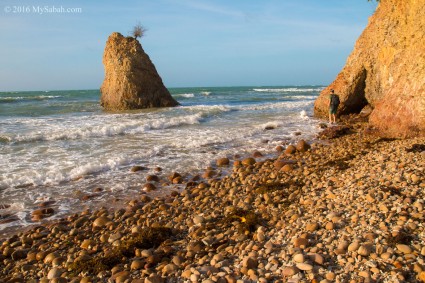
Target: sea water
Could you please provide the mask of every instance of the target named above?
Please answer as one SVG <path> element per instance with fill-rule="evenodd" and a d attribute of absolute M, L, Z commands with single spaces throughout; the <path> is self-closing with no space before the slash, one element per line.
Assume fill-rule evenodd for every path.
<path fill-rule="evenodd" d="M 202 173 L 206 167 L 214 165 L 214 160 L 221 157 L 248 156 L 258 150 L 267 156 L 273 153 L 276 146 L 283 143 L 294 143 L 300 139 L 312 140 L 319 130 L 318 121 L 312 118 L 313 104 L 323 86 L 284 86 L 277 87 L 172 88 L 169 92 L 182 105 L 178 107 L 117 112 L 106 112 L 99 106 L 100 92 L 96 90 L 11 92 L 0 92 L 0 224 L 0 231 L 13 226 L 24 226 L 32 224 L 31 213 L 40 202 L 53 201 L 55 213 L 52 219 L 93 206 L 110 206 L 116 199 L 137 198 L 148 174 L 160 174 L 163 178 L 172 172 L 179 172 L 188 177 Z M 131 173 L 131 168 L 136 165 L 147 167 L 146 171 Z M 96 197 L 83 199 L 83 195 L 91 195 Z M 156 172 L 158 166 L 162 169 L 161 173 Z"/>

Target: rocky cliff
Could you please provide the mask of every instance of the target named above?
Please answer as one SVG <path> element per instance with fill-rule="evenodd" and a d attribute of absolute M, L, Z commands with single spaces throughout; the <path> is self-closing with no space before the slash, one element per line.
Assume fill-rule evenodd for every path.
<path fill-rule="evenodd" d="M 314 106 L 315 116 L 326 117 L 328 112 L 328 95 L 331 88 L 340 95 L 341 101 L 339 114 L 358 113 L 367 105 L 372 111 L 369 117 L 369 123 L 383 135 L 391 137 L 425 136 L 425 0 L 381 0 L 376 12 L 369 20 L 369 24 L 356 42 L 354 49 L 348 58 L 345 66 L 332 83 L 323 91 L 316 101 Z"/>
<path fill-rule="evenodd" d="M 105 78 L 101 87 L 101 105 L 108 110 L 118 110 L 177 106 L 178 102 L 173 99 L 156 70 L 148 55 L 144 51 L 141 45 L 135 38 L 129 37 L 125 37 L 120 34 L 115 32 L 110 35 L 107 41 L 103 57 L 103 62 L 105 70 Z"/>

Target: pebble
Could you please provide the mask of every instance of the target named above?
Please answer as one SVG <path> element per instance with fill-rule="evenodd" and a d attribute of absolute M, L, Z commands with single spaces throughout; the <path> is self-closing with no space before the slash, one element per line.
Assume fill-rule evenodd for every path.
<path fill-rule="evenodd" d="M 151 274 L 149 277 L 145 278 L 145 283 L 163 283 L 166 281 L 159 276 L 160 275 L 155 274 Z"/>
<path fill-rule="evenodd" d="M 162 270 L 163 274 L 171 274 L 178 270 L 178 268 L 175 264 L 171 263 L 166 265 L 165 265 L 163 269 Z"/>
<path fill-rule="evenodd" d="M 141 260 L 133 260 L 130 267 L 131 270 L 138 270 L 144 268 L 145 262 Z"/>
<path fill-rule="evenodd" d="M 284 153 L 287 155 L 291 155 L 295 153 L 297 149 L 296 148 L 294 145 L 290 145 L 285 149 Z"/>
<path fill-rule="evenodd" d="M 313 269 L 313 266 L 311 264 L 305 263 L 297 263 L 296 266 L 299 270 L 305 271 L 309 271 Z"/>
<path fill-rule="evenodd" d="M 361 245 L 358 250 L 357 253 L 362 256 L 368 256 L 370 255 L 370 251 L 369 248 L 364 245 Z"/>
<path fill-rule="evenodd" d="M 230 164 L 230 162 L 229 158 L 221 158 L 216 161 L 217 166 L 226 166 Z"/>
<path fill-rule="evenodd" d="M 401 244 L 397 244 L 396 246 L 399 251 L 405 254 L 410 254 L 412 253 L 412 249 L 407 245 Z"/>
<path fill-rule="evenodd" d="M 211 162 L 204 172 L 209 172 L 204 179 L 199 171 L 193 174 L 166 173 L 167 179 L 158 171 L 153 175 L 137 175 L 143 185 L 146 179 L 162 189 L 151 193 L 142 192 L 131 200 L 125 200 L 125 208 L 112 208 L 112 203 L 107 207 L 69 215 L 53 221 L 48 220 L 0 242 L 0 277 L 21 282 L 26 278 L 31 282 L 91 282 L 95 280 L 117 282 L 177 282 L 181 280 L 193 282 L 357 282 L 403 282 L 410 278 L 425 281 L 424 266 L 425 245 L 420 241 L 398 242 L 400 233 L 424 234 L 423 217 L 425 193 L 422 185 L 425 155 L 408 154 L 405 150 L 414 143 L 423 144 L 425 140 L 383 140 L 358 132 L 354 122 L 351 134 L 329 142 L 313 144 L 303 152 L 290 145 L 279 158 L 269 158 L 269 153 L 256 153 L 257 161 L 253 157 L 232 156 L 233 167 L 224 167 L 231 163 L 228 157 Z M 98 261 L 100 256 L 108 260 L 108 254 L 113 256 L 113 266 L 95 274 L 83 272 L 87 277 L 74 277 L 73 263 Z M 170 232 L 160 243 L 143 245 L 140 241 L 150 237 L 146 232 L 153 228 L 164 229 L 170 228 Z M 289 165 L 291 171 L 283 172 L 282 167 Z M 161 237 L 155 233 L 151 242 Z M 115 255 L 118 250 L 124 255 Z"/>
<path fill-rule="evenodd" d="M 311 261 L 312 261 L 317 264 L 322 265 L 325 263 L 324 258 L 322 255 L 315 253 L 309 253 L 308 255 Z"/>
<path fill-rule="evenodd" d="M 199 215 L 198 215 L 194 217 L 193 220 L 194 224 L 197 225 L 201 224 L 205 221 L 204 217 L 203 217 Z"/>
<path fill-rule="evenodd" d="M 53 268 L 48 272 L 47 279 L 52 279 L 60 277 L 64 271 L 63 270 L 63 269 L 55 267 L 56 268 Z"/>
<path fill-rule="evenodd" d="M 282 271 L 282 275 L 286 277 L 290 277 L 298 273 L 299 271 L 299 269 L 298 268 L 294 266 L 289 266 L 291 267 L 285 267 Z"/>
<path fill-rule="evenodd" d="M 308 223 L 306 226 L 306 230 L 312 232 L 316 231 L 319 227 L 319 224 L 317 223 Z"/>
<path fill-rule="evenodd" d="M 253 269 L 257 267 L 258 265 L 258 260 L 253 257 L 248 256 L 244 258 L 242 262 L 242 266 L 247 268 L 248 269 Z"/>
<path fill-rule="evenodd" d="M 358 250 L 360 246 L 359 242 L 354 242 L 350 244 L 347 249 L 350 252 L 356 251 Z"/>
<path fill-rule="evenodd" d="M 295 247 L 306 248 L 308 245 L 308 240 L 305 238 L 296 238 L 294 241 L 294 245 Z"/>
<path fill-rule="evenodd" d="M 109 221 L 111 220 L 106 217 L 103 216 L 101 217 L 96 218 L 93 222 L 93 227 L 104 227 L 107 223 L 111 222 Z"/>

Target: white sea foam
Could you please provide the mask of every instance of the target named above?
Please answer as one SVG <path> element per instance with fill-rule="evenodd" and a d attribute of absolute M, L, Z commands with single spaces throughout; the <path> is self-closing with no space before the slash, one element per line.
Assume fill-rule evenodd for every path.
<path fill-rule="evenodd" d="M 39 95 L 41 96 L 11 96 L 1 97 L 0 95 L 0 101 L 11 101 L 28 100 L 33 100 L 50 99 L 59 98 L 62 96 Z"/>
<path fill-rule="evenodd" d="M 206 91 L 202 91 L 201 94 L 205 96 L 209 96 L 211 93 L 212 92 Z"/>
<path fill-rule="evenodd" d="M 258 110 L 279 109 L 288 109 L 286 110 L 300 109 L 308 107 L 312 105 L 314 101 L 294 101 L 288 102 L 290 101 L 284 101 L 286 102 L 270 103 L 261 104 L 246 106 L 240 106 L 234 107 L 240 110 L 254 110 L 258 111 Z"/>
<path fill-rule="evenodd" d="M 178 97 L 191 98 L 195 97 L 195 94 L 193 93 L 185 93 L 181 94 L 176 94 L 175 97 Z"/>
<path fill-rule="evenodd" d="M 308 120 L 309 118 L 306 111 L 304 110 L 303 109 L 300 113 L 300 118 L 303 120 Z"/>
<path fill-rule="evenodd" d="M 324 89 L 324 87 L 308 88 L 301 88 L 291 87 L 289 88 L 254 88 L 253 90 L 257 92 L 266 92 L 270 93 L 281 92 L 315 92 L 320 91 Z"/>
<path fill-rule="evenodd" d="M 25 207 L 24 203 L 21 201 L 19 202 L 14 202 L 10 204 L 10 209 L 13 210 L 23 210 Z"/>
<path fill-rule="evenodd" d="M 139 191 L 146 178 L 146 174 L 151 174 L 156 166 L 163 168 L 162 178 L 172 171 L 196 174 L 208 166 L 212 165 L 217 156 L 232 156 L 236 154 L 251 154 L 253 150 L 259 150 L 264 153 L 273 152 L 276 145 L 285 140 L 295 140 L 301 138 L 308 139 L 318 131 L 316 121 L 311 116 L 314 97 L 303 88 L 306 93 L 291 91 L 284 95 L 274 89 L 261 100 L 244 100 L 248 96 L 260 97 L 249 88 L 233 90 L 213 90 L 215 94 L 203 99 L 200 89 L 188 90 L 183 91 L 190 106 L 111 114 L 97 110 L 90 112 L 77 111 L 69 114 L 48 115 L 33 117 L 12 115 L 0 118 L 0 145 L 1 149 L 0 168 L 0 199 L 7 200 L 8 204 L 22 202 L 23 206 L 12 209 L 20 213 L 20 220 L 11 225 L 24 225 L 30 210 L 37 200 L 55 200 L 55 217 L 60 217 L 65 212 L 98 203 L 105 203 L 108 199 L 125 197 Z M 100 197 L 80 204 L 75 192 L 92 193 L 96 186 L 104 189 Z M 129 169 L 134 165 L 147 166 L 149 170 L 132 174 Z M 192 105 L 200 100 L 204 100 L 205 105 Z M 283 96 L 290 101 L 282 101 Z M 211 91 L 202 94 L 209 95 Z M 195 99 L 191 100 L 193 92 Z"/>
<path fill-rule="evenodd" d="M 283 123 L 278 121 L 271 121 L 260 125 L 260 128 L 263 129 L 275 129 L 283 125 Z"/>
<path fill-rule="evenodd" d="M 190 108 L 198 113 L 173 117 L 160 117 L 155 119 L 151 119 L 144 117 L 140 117 L 140 119 L 118 119 L 118 121 L 112 123 L 104 121 L 95 117 L 95 120 L 87 120 L 86 118 L 75 121 L 75 123 L 61 123 L 61 121 L 31 121 L 31 125 L 26 125 L 34 129 L 29 132 L 22 134 L 19 133 L 15 134 L 4 134 L 0 135 L 0 141 L 7 142 L 26 142 L 43 141 L 66 140 L 74 140 L 101 137 L 108 137 L 120 135 L 133 135 L 145 132 L 151 130 L 156 130 L 187 125 L 199 124 L 203 118 L 218 114 L 224 111 L 229 111 L 229 109 L 221 106 L 213 107 L 206 107 L 199 106 Z"/>
<path fill-rule="evenodd" d="M 292 95 L 290 96 L 285 96 L 285 98 L 291 99 L 306 100 L 316 100 L 317 97 L 315 96 L 298 95 Z"/>

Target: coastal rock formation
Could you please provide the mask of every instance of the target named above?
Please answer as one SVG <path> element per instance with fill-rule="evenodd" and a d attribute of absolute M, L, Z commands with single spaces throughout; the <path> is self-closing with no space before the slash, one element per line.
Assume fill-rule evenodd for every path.
<path fill-rule="evenodd" d="M 378 130 L 380 134 L 391 137 L 425 136 L 425 16 L 425 2 L 412 0 L 401 1 L 397 0 L 381 0 L 375 13 L 369 20 L 368 25 L 356 43 L 353 51 L 348 58 L 345 66 L 336 78 L 321 94 L 315 103 L 314 110 L 316 116 L 326 117 L 328 112 L 327 106 L 330 89 L 334 89 L 339 95 L 341 101 L 339 114 L 358 113 L 366 106 L 372 107 L 372 111 L 369 118 L 370 125 Z"/>
<path fill-rule="evenodd" d="M 108 37 L 103 57 L 103 62 L 105 70 L 105 78 L 100 90 L 102 94 L 101 99 L 101 105 L 108 110 L 117 110 L 136 109 L 156 107 L 166 107 L 177 106 L 178 102 L 172 97 L 162 81 L 149 57 L 144 51 L 140 43 L 134 37 L 125 37 L 119 33 L 115 32 Z"/>

